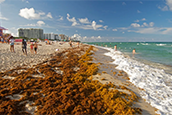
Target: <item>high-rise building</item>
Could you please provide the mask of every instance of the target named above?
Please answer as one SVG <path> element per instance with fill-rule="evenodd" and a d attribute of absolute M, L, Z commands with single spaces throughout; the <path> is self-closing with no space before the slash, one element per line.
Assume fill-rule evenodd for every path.
<path fill-rule="evenodd" d="M 44 35 L 44 39 L 48 39 L 51 40 L 49 39 L 54 40 L 59 40 L 59 38 L 58 34 L 50 33 L 45 33 Z"/>
<path fill-rule="evenodd" d="M 20 28 L 19 30 L 18 28 L 19 37 L 25 37 L 30 38 L 34 38 L 41 39 L 39 38 L 43 39 L 44 38 L 43 33 L 43 29 L 30 28 L 26 29 L 24 28 Z"/>

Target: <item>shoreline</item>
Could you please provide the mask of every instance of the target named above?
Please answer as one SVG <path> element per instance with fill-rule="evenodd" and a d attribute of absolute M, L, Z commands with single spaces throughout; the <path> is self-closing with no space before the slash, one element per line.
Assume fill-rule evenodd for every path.
<path fill-rule="evenodd" d="M 115 52 L 114 49 L 102 47 L 107 50 L 105 54 L 107 56 L 111 57 L 113 60 L 114 61 L 110 64 L 114 64 L 118 66 L 114 68 L 127 72 L 128 75 L 130 79 L 130 82 L 140 89 L 144 89 L 145 90 L 140 90 L 140 94 L 145 101 L 149 103 L 150 103 L 151 106 L 156 108 L 157 111 L 156 114 L 166 114 L 171 113 L 171 100 L 167 99 L 171 97 L 171 91 L 172 93 L 171 87 L 172 83 L 171 74 L 166 73 L 164 70 L 158 69 L 148 65 L 142 63 L 132 59 L 124 55 L 122 52 L 118 51 Z"/>
<path fill-rule="evenodd" d="M 135 107 L 138 107 L 142 109 L 142 114 L 145 115 L 151 115 L 155 114 L 153 115 L 157 114 L 155 113 L 156 109 L 153 107 L 143 99 L 141 97 L 140 93 L 141 89 L 140 89 L 134 85 L 130 82 L 129 81 L 128 74 L 120 70 L 116 69 L 117 65 L 112 64 L 113 60 L 114 61 L 111 57 L 104 55 L 104 52 L 106 52 L 106 50 L 101 48 L 97 48 L 100 50 L 96 52 L 95 51 L 95 55 L 94 59 L 95 58 L 94 62 L 100 62 L 101 64 L 99 68 L 98 74 L 99 73 L 103 74 L 101 75 L 95 75 L 94 78 L 96 80 L 100 80 L 98 81 L 104 84 L 106 84 L 108 82 L 114 82 L 115 85 L 119 85 L 124 86 L 133 91 L 136 95 L 140 97 L 139 102 L 136 102 Z M 102 78 L 104 78 L 107 80 L 102 80 Z M 122 75 L 119 74 L 123 73 L 122 74 Z M 114 73 L 115 71 L 115 75 Z"/>

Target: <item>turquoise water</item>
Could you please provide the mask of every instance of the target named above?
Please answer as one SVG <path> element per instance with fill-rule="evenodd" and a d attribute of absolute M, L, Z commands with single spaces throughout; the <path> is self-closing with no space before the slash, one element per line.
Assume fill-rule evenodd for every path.
<path fill-rule="evenodd" d="M 132 51 L 135 47 L 136 50 L 136 54 L 133 57 L 141 60 L 145 60 L 157 63 L 166 65 L 167 66 L 172 66 L 172 42 L 143 42 L 145 43 L 137 42 L 89 42 L 86 44 L 92 44 L 105 47 L 107 46 L 108 47 L 114 48 L 115 45 L 117 45 L 117 50 L 123 52 L 123 53 L 128 55 L 132 57 Z"/>

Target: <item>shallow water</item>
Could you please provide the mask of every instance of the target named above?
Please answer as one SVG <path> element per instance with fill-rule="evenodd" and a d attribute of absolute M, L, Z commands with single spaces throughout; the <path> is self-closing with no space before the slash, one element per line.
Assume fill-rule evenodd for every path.
<path fill-rule="evenodd" d="M 162 69 L 168 73 L 172 74 L 172 42 L 146 42 L 142 43 L 138 42 L 90 42 L 86 44 L 91 44 L 99 46 L 107 47 L 112 48 L 114 48 L 115 45 L 117 45 L 117 50 L 122 52 L 126 55 L 134 59 L 135 60 L 139 61 L 146 64 L 150 66 L 152 66 L 156 68 Z M 133 57 L 132 51 L 135 47 L 136 51 L 136 53 Z"/>

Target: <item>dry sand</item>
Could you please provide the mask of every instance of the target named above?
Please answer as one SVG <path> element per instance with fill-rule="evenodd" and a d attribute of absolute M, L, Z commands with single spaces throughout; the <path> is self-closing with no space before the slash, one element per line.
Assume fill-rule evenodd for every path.
<path fill-rule="evenodd" d="M 64 43 L 61 45 L 60 46 L 60 42 L 54 42 L 54 44 L 50 45 L 46 45 L 45 42 L 41 42 L 37 43 L 41 45 L 38 46 L 37 54 L 31 54 L 30 49 L 30 44 L 27 44 L 27 50 L 28 54 L 27 56 L 23 54 L 21 46 L 21 44 L 19 45 L 14 45 L 15 53 L 10 52 L 10 45 L 5 43 L 0 43 L 0 72 L 3 71 L 15 68 L 19 66 L 23 66 L 24 65 L 28 67 L 32 67 L 32 66 L 44 61 L 45 60 L 51 57 L 51 53 L 52 54 L 55 52 L 59 52 L 64 50 L 65 49 L 69 48 L 70 46 L 68 42 Z M 73 47 L 77 46 L 78 45 L 74 44 Z M 59 49 L 59 51 L 56 51 L 56 49 Z"/>

